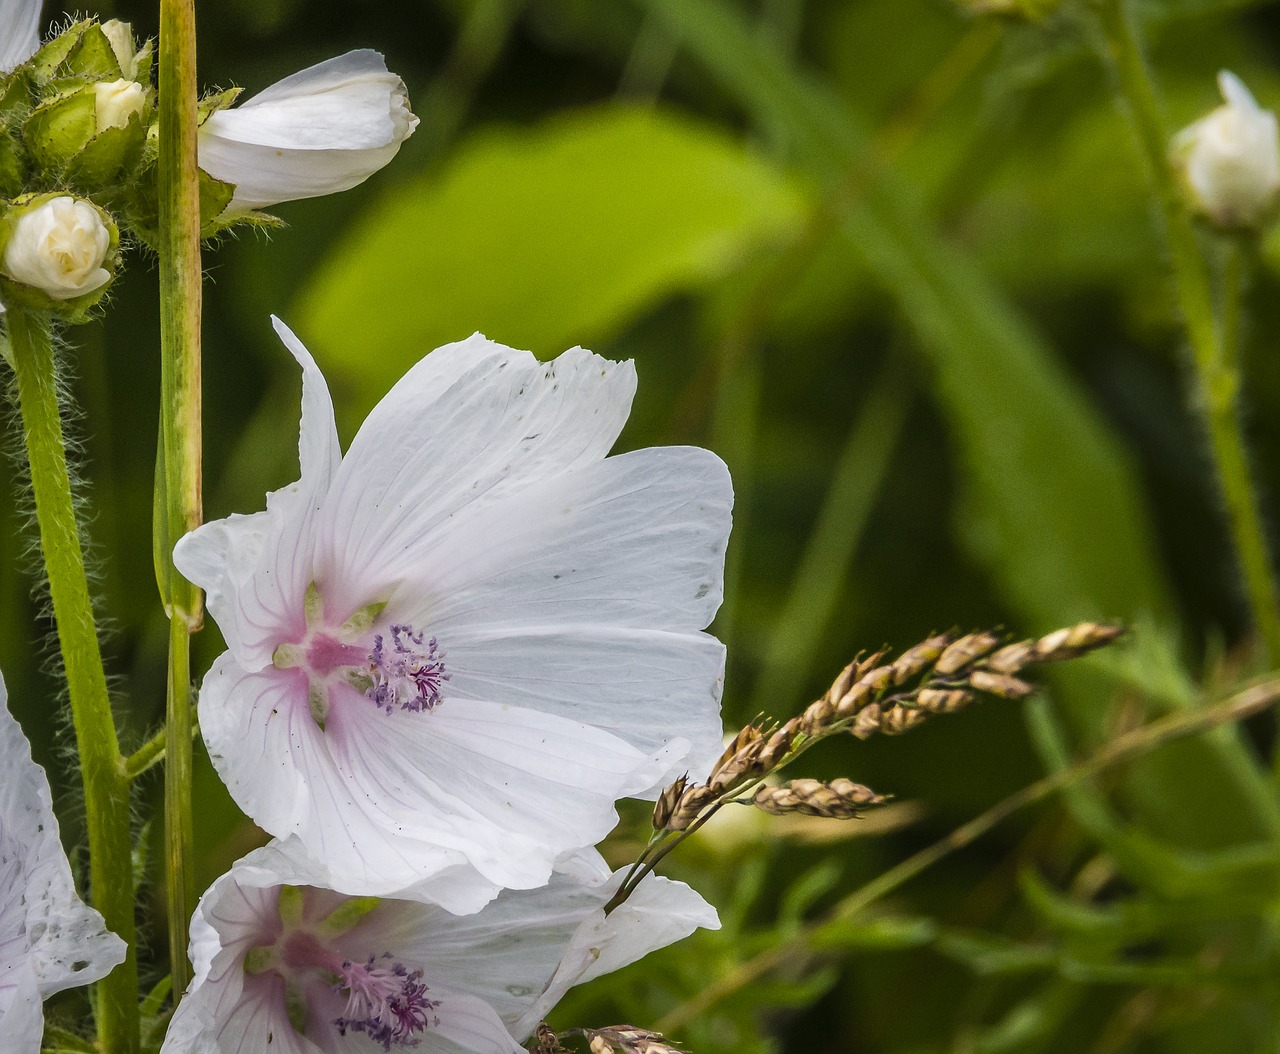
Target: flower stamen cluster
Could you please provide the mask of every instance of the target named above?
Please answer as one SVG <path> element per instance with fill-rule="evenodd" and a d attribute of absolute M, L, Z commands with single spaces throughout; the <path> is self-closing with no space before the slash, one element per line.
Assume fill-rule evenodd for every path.
<path fill-rule="evenodd" d="M 427 996 L 428 987 L 422 982 L 422 970 L 410 970 L 401 963 L 378 967 L 376 955 L 364 963 L 342 962 L 338 974 L 340 979 L 332 986 L 335 992 L 347 994 L 348 1000 L 343 1015 L 333 1022 L 340 1034 L 363 1033 L 389 1051 L 392 1046 L 410 1047 L 418 1045 L 417 1034 L 440 1021 L 435 1012 L 441 1004 Z"/>
<path fill-rule="evenodd" d="M 443 655 L 434 636 L 424 640 L 426 631 L 415 632 L 410 624 L 398 624 L 390 627 L 391 640 L 389 649 L 382 634 L 376 634 L 369 658 L 369 674 L 373 683 L 364 693 L 389 715 L 396 708 L 412 712 L 430 711 L 442 702 L 442 686 L 451 677 L 443 662 Z"/>

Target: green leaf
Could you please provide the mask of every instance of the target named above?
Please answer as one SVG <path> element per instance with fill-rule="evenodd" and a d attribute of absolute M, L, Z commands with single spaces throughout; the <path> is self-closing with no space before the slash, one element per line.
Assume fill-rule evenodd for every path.
<path fill-rule="evenodd" d="M 806 207 L 798 190 L 774 168 L 717 129 L 667 112 L 608 106 L 581 111 L 530 129 L 487 129 L 453 155 L 445 170 L 400 187 L 358 225 L 299 298 L 295 325 L 330 368 L 343 372 L 369 407 L 386 385 L 430 349 L 479 329 L 496 340 L 549 356 L 575 343 L 597 343 L 615 333 L 639 312 L 675 291 L 699 286 L 735 269 L 754 254 L 792 236 L 803 223 Z"/>

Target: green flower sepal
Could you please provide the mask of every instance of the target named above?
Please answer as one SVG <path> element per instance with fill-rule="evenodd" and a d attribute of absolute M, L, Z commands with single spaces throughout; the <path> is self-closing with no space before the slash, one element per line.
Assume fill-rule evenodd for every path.
<path fill-rule="evenodd" d="M 0 299 L 5 305 L 52 313 L 71 323 L 83 322 L 108 289 L 120 266 L 119 231 L 110 214 L 89 200 L 62 193 L 26 194 L 9 202 L 0 216 Z"/>
<path fill-rule="evenodd" d="M 136 82 L 118 78 L 111 81 L 97 81 L 81 85 L 48 99 L 31 112 L 23 127 L 23 140 L 41 176 L 50 181 L 68 182 L 89 189 L 114 185 L 133 175 L 141 160 L 154 107 L 152 89 Z"/>

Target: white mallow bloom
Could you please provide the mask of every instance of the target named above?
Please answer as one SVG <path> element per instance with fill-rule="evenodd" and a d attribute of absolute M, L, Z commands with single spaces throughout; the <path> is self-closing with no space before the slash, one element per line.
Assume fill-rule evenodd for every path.
<path fill-rule="evenodd" d="M 183 575 L 202 587 L 229 647 L 205 677 L 199 703 L 200 727 L 217 770 L 242 810 L 274 836 L 296 835 L 329 870 L 324 883 L 346 893 L 394 894 L 413 884 L 454 911 L 475 910 L 500 889 L 545 884 L 558 855 L 597 843 L 616 823 L 615 800 L 628 795 L 649 795 L 683 772 L 703 777 L 721 750 L 719 706 L 724 657 L 721 642 L 703 632 L 719 606 L 732 496 L 724 462 L 701 448 L 658 448 L 606 457 L 629 414 L 635 370 L 577 348 L 545 363 L 476 335 L 427 355 L 379 402 L 342 456 L 326 383 L 305 347 L 276 322 L 304 373 L 299 482 L 268 496 L 266 511 L 209 523 L 179 541 L 174 558 Z"/>
<path fill-rule="evenodd" d="M 133 80 L 120 79 L 112 82 L 100 82 L 94 85 L 95 101 L 96 131 L 100 134 L 108 128 L 125 127 L 133 116 L 142 113 L 146 100 L 146 88 Z"/>
<path fill-rule="evenodd" d="M 199 130 L 199 165 L 207 174 L 236 187 L 229 209 L 242 210 L 266 207 L 279 202 L 325 195 L 354 187 L 388 163 L 419 123 L 411 111 L 402 79 L 387 70 L 383 57 L 372 50 L 357 50 L 321 63 L 287 77 L 234 108 L 211 113 Z"/>
<path fill-rule="evenodd" d="M 1172 158 L 1180 171 L 1194 208 L 1222 227 L 1246 227 L 1256 225 L 1272 207 L 1280 190 L 1280 140 L 1275 113 L 1261 109 L 1245 85 L 1233 74 L 1223 70 L 1217 79 L 1225 104 L 1180 132 L 1173 141 Z"/>
<path fill-rule="evenodd" d="M 0 1037 L 5 1054 L 37 1054 L 44 1029 L 42 1000 L 62 990 L 98 981 L 125 958 L 125 943 L 104 928 L 102 917 L 78 898 L 51 804 L 50 789 L 43 770 L 32 760 L 28 743 L 8 708 L 4 683 L 0 679 Z"/>
<path fill-rule="evenodd" d="M 703 927 L 718 928 L 715 911 L 685 884 L 650 876 L 607 918 L 603 911 L 623 872 L 610 876 L 594 854 L 588 881 L 558 874 L 540 889 L 505 892 L 476 915 L 456 916 L 436 906 L 396 899 L 350 898 L 310 884 L 309 868 L 287 849 L 274 842 L 242 859 L 204 894 L 192 922 L 190 954 L 194 979 L 170 1026 L 160 1054 L 366 1054 L 411 1048 L 418 1054 L 526 1054 L 520 1044 L 570 987 L 620 968 Z"/>
<path fill-rule="evenodd" d="M 38 50 L 40 42 L 39 31 L 42 2 L 38 0 L 0 0 L 0 73 L 11 70 L 25 62 Z"/>
<path fill-rule="evenodd" d="M 65 195 L 57 195 L 26 209 L 15 220 L 0 262 L 0 268 L 12 280 L 40 290 L 55 300 L 69 300 L 97 290 L 111 280 L 111 275 L 103 266 L 110 249 L 110 233 L 97 209 L 90 203 Z"/>

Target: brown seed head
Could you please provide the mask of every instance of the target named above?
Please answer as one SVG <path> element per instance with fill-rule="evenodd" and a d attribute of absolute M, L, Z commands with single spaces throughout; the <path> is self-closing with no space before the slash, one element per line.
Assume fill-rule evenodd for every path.
<path fill-rule="evenodd" d="M 900 735 L 916 727 L 927 719 L 927 714 L 921 710 L 900 706 L 895 706 L 885 711 L 880 723 L 880 731 L 887 735 Z"/>
<path fill-rule="evenodd" d="M 852 818 L 887 800 L 870 789 L 847 779 L 842 778 L 826 783 L 811 779 L 797 779 L 782 787 L 760 787 L 752 801 L 755 806 L 770 814 L 796 813 L 842 819 Z"/>
<path fill-rule="evenodd" d="M 918 691 L 914 697 L 915 706 L 919 709 L 934 714 L 953 713 L 967 706 L 973 699 L 972 692 L 962 689 L 953 689 L 945 690 L 926 688 Z"/>
<path fill-rule="evenodd" d="M 842 720 L 848 718 L 856 713 L 874 697 L 875 692 L 871 686 L 863 682 L 858 682 L 853 685 L 847 693 L 839 699 L 836 705 L 836 718 Z"/>
<path fill-rule="evenodd" d="M 899 686 L 917 675 L 937 661 L 951 641 L 950 635 L 936 635 L 910 648 L 895 660 L 891 665 L 893 686 Z"/>
<path fill-rule="evenodd" d="M 945 648 L 935 665 L 936 672 L 945 676 L 958 672 L 986 654 L 999 645 L 1000 641 L 998 637 L 986 630 L 964 635 Z"/>
<path fill-rule="evenodd" d="M 652 819 L 652 825 L 655 830 L 662 830 L 666 828 L 673 814 L 676 807 L 688 784 L 688 778 L 686 773 L 663 790 L 655 804 Z"/>
<path fill-rule="evenodd" d="M 973 670 L 968 677 L 968 684 L 976 690 L 1007 699 L 1017 700 L 1025 698 L 1032 694 L 1035 690 L 1034 686 L 1018 678 L 1008 675 L 994 673 L 984 670 Z"/>
<path fill-rule="evenodd" d="M 983 666 L 998 673 L 1015 674 L 1030 664 L 1037 661 L 1035 648 L 1036 642 L 1032 640 L 1025 640 L 1011 644 L 999 649 L 983 661 Z"/>
<path fill-rule="evenodd" d="M 617 1025 L 604 1028 L 581 1030 L 583 1034 L 589 1037 L 589 1045 L 593 1054 L 611 1054 L 616 1051 L 620 1054 L 684 1054 L 675 1047 L 668 1043 L 662 1034 L 628 1025 Z"/>
<path fill-rule="evenodd" d="M 685 790 L 676 802 L 663 829 L 675 831 L 687 829 L 710 803 L 720 797 L 723 791 L 706 785 L 696 785 Z"/>

